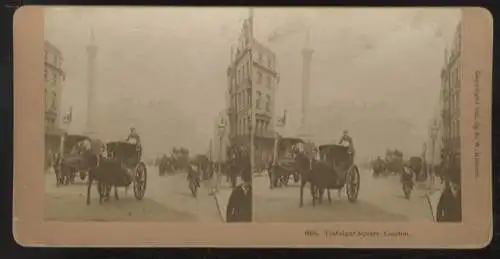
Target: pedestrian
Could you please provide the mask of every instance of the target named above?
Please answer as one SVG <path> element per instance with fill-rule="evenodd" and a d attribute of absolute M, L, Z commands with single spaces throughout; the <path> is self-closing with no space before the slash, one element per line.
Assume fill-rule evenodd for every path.
<path fill-rule="evenodd" d="M 461 193 L 461 175 L 460 168 L 458 163 L 460 162 L 456 157 L 452 157 L 449 163 L 449 167 L 447 168 L 446 177 L 445 187 L 442 193 L 437 206 L 436 221 L 441 222 L 461 222 L 462 218 Z"/>
<path fill-rule="evenodd" d="M 227 206 L 226 213 L 226 222 L 230 223 L 233 222 L 250 222 L 252 219 L 252 190 L 251 177 L 247 174 L 242 174 L 243 182 L 232 190 Z"/>

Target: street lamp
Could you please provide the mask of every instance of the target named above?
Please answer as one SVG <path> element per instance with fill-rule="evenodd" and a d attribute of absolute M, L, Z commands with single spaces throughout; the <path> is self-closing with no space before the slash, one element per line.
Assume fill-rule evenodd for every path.
<path fill-rule="evenodd" d="M 248 121 L 248 125 L 249 139 L 249 147 L 248 151 L 250 152 L 250 157 L 251 155 L 254 142 L 253 135 L 252 129 L 253 131 L 253 116 L 252 112 L 250 112 L 247 117 Z M 251 163 L 253 166 L 253 157 L 251 157 Z"/>
<path fill-rule="evenodd" d="M 218 125 L 219 144 L 218 165 L 218 171 L 216 177 L 216 181 L 215 188 L 217 192 L 219 188 L 219 183 L 220 177 L 222 170 L 222 153 L 223 139 L 225 132 L 226 126 L 226 122 L 224 118 L 221 118 Z"/>
<path fill-rule="evenodd" d="M 431 134 L 432 146 L 432 150 L 431 155 L 432 153 L 431 162 L 432 167 L 430 171 L 431 173 L 430 181 L 431 179 L 431 186 L 433 186 L 435 181 L 435 172 L 434 168 L 435 168 L 434 162 L 435 156 L 435 151 L 436 141 L 438 133 L 439 127 L 438 129 L 437 121 L 434 121 L 431 128 Z"/>
<path fill-rule="evenodd" d="M 221 119 L 218 126 L 219 144 L 219 153 L 218 158 L 219 156 L 219 165 L 222 160 L 222 152 L 223 138 L 225 133 L 226 123 L 224 119 L 225 118 L 221 118 Z M 220 164 L 219 166 L 219 172 L 220 170 Z"/>

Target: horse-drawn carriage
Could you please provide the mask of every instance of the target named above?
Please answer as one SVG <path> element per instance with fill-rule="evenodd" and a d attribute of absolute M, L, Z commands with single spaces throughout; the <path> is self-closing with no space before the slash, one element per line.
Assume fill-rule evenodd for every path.
<path fill-rule="evenodd" d="M 387 150 L 386 155 L 386 169 L 389 173 L 396 174 L 401 174 L 403 171 L 404 164 L 403 157 L 403 153 L 396 149 L 394 150 Z"/>
<path fill-rule="evenodd" d="M 285 138 L 279 138 L 277 145 L 277 151 L 268 169 L 270 184 L 270 189 L 281 186 L 285 186 L 288 184 L 290 177 L 293 177 L 294 182 L 298 182 L 300 179 L 300 173 L 297 167 L 295 156 L 297 152 L 295 148 L 299 143 L 304 144 L 303 140 L 299 138 L 294 138 L 289 137 Z"/>
<path fill-rule="evenodd" d="M 347 196 L 349 201 L 353 202 L 357 201 L 360 185 L 360 176 L 358 167 L 353 162 L 353 157 L 348 151 L 348 147 L 340 145 L 329 144 L 319 146 L 319 161 L 311 160 L 311 168 L 305 180 L 310 182 L 311 186 L 311 193 L 313 197 L 313 207 L 318 199 L 321 203 L 323 192 L 327 189 L 329 201 L 331 200 L 329 189 L 335 189 L 340 192 L 345 186 Z M 300 205 L 302 205 L 303 190 L 304 184 L 301 185 L 301 198 Z"/>
<path fill-rule="evenodd" d="M 158 171 L 159 171 L 159 175 L 162 176 L 166 174 L 172 174 L 174 173 L 173 166 L 173 160 L 171 157 L 167 157 L 165 154 L 163 157 L 161 157 L 157 163 Z"/>
<path fill-rule="evenodd" d="M 82 135 L 65 135 L 62 139 L 61 149 L 58 154 L 54 166 L 54 170 L 56 177 L 56 185 L 74 183 L 77 173 L 82 181 L 87 177 L 89 171 L 97 165 L 97 160 L 104 143 L 96 139 L 91 139 L 90 137 Z"/>
<path fill-rule="evenodd" d="M 145 194 L 147 179 L 147 168 L 145 164 L 141 159 L 141 150 L 137 144 L 124 141 L 116 141 L 106 143 L 106 150 L 107 156 L 101 156 L 97 166 L 91 173 L 89 177 L 87 197 L 87 204 L 90 204 L 90 193 L 91 185 L 93 180 L 97 180 L 97 186 L 100 197 L 100 204 L 104 198 L 109 198 L 111 189 L 114 185 L 115 189 L 115 198 L 118 200 L 117 187 L 125 187 L 127 191 L 129 187 L 132 183 L 133 185 L 134 196 L 141 201 Z"/>
<path fill-rule="evenodd" d="M 387 172 L 386 168 L 387 164 L 387 162 L 379 157 L 376 158 L 378 159 L 376 159 L 371 162 L 371 166 L 373 173 L 373 177 L 378 177 L 382 175 L 387 176 L 386 172 Z"/>

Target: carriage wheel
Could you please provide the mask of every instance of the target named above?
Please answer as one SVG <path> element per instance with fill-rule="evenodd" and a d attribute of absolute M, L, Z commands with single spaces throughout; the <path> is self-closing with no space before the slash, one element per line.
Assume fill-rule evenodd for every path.
<path fill-rule="evenodd" d="M 352 203 L 357 201 L 359 192 L 360 184 L 360 175 L 357 166 L 352 166 L 349 170 L 347 174 L 346 189 L 347 196 L 350 203 L 351 202 Z"/>
<path fill-rule="evenodd" d="M 141 161 L 137 166 L 135 170 L 135 178 L 133 182 L 134 188 L 134 194 L 136 198 L 136 199 L 141 200 L 144 196 L 146 188 L 147 178 L 147 170 L 145 164 Z"/>

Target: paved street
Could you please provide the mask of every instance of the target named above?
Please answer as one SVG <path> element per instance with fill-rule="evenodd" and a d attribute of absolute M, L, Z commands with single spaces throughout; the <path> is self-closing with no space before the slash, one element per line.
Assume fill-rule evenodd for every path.
<path fill-rule="evenodd" d="M 222 222 L 214 197 L 209 195 L 209 182 L 203 182 L 196 199 L 191 195 L 186 178 L 186 174 L 180 173 L 173 176 L 159 176 L 156 167 L 149 166 L 148 171 L 148 178 L 147 187 L 144 199 L 140 201 L 135 199 L 132 186 L 125 195 L 125 188 L 118 188 L 120 199 L 116 201 L 112 196 L 110 200 L 100 205 L 95 184 L 91 192 L 92 200 L 90 205 L 86 206 L 86 186 L 77 179 L 75 184 L 56 187 L 54 175 L 46 173 L 45 190 L 45 216 L 46 220 L 70 221 L 195 221 Z M 224 199 L 227 191 L 222 190 L 220 195 L 221 199 L 221 207 L 225 208 Z"/>
<path fill-rule="evenodd" d="M 308 184 L 304 190 L 304 208 L 299 208 L 300 189 L 298 184 L 290 183 L 288 187 L 270 190 L 267 176 L 254 177 L 254 198 L 253 202 L 254 210 L 254 221 L 261 222 L 300 222 L 355 221 L 413 221 L 417 220 L 432 221 L 432 213 L 425 198 L 426 190 L 415 188 L 409 201 L 404 198 L 401 186 L 398 177 L 392 176 L 385 178 L 374 179 L 370 171 L 361 169 L 361 180 L 359 197 L 356 203 L 349 203 L 344 190 L 340 199 L 338 201 L 337 190 L 332 191 L 332 204 L 329 204 L 325 193 L 323 204 L 318 205 L 313 209 L 310 192 Z"/>

